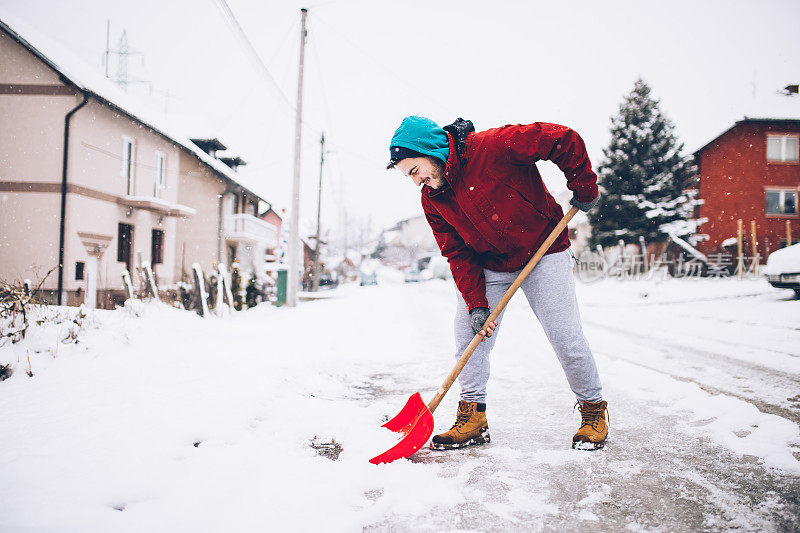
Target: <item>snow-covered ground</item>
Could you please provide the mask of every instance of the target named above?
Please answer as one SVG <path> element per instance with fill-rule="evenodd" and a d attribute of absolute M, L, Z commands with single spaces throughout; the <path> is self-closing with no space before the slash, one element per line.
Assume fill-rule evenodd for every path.
<path fill-rule="evenodd" d="M 800 300 L 759 280 L 608 281 L 577 285 L 587 336 L 595 351 L 611 414 L 610 440 L 604 451 L 576 452 L 568 446 L 579 421 L 565 378 L 537 322 L 521 297 L 514 298 L 498 332 L 488 399 L 492 444 L 444 453 L 423 449 L 410 459 L 375 467 L 366 460 L 393 445 L 394 435 L 378 427 L 417 390 L 428 400 L 453 364 L 452 329 L 455 290 L 451 282 L 400 283 L 385 276 L 377 287 L 342 286 L 331 298 L 280 309 L 263 306 L 225 318 L 205 319 L 158 304 L 92 313 L 80 327 L 70 321 L 76 310 L 61 310 L 64 321 L 33 327 L 25 341 L 0 348 L 0 363 L 12 363 L 15 373 L 0 385 L 0 531 L 136 531 L 577 530 L 798 530 L 800 524 Z M 452 424 L 458 393 L 456 385 L 435 413 L 437 431 Z M 335 439 L 344 449 L 335 462 L 320 455 L 309 444 Z M 78 343 L 60 342 L 73 330 Z"/>

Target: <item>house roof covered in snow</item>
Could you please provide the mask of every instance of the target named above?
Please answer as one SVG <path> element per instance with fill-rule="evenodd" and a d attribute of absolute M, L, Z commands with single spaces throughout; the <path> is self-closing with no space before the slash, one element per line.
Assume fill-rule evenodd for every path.
<path fill-rule="evenodd" d="M 695 156 L 709 147 L 719 139 L 741 124 L 754 123 L 780 124 L 785 125 L 800 126 L 800 118 L 786 118 L 764 117 L 749 117 L 745 116 L 743 119 L 736 122 L 722 133 L 712 139 L 700 148 L 693 152 Z"/>
<path fill-rule="evenodd" d="M 261 196 L 245 187 L 237 181 L 235 171 L 219 160 L 211 156 L 184 135 L 179 132 L 163 118 L 137 101 L 120 88 L 66 49 L 63 45 L 50 39 L 11 14 L 3 12 L 0 15 L 0 28 L 60 75 L 63 81 L 85 94 L 92 96 L 112 108 L 147 127 L 183 148 L 214 170 L 217 175 L 240 188 L 250 195 L 264 200 Z"/>

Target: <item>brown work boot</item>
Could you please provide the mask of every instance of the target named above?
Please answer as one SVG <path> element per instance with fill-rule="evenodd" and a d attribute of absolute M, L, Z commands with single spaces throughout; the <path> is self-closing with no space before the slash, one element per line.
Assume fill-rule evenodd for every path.
<path fill-rule="evenodd" d="M 608 426 L 606 422 L 607 410 L 607 401 L 594 402 L 584 401 L 581 406 L 580 401 L 576 404 L 581 414 L 581 425 L 578 431 L 573 438 L 572 448 L 583 450 L 596 450 L 603 447 L 608 434 Z M 610 415 L 608 419 L 610 422 Z"/>
<path fill-rule="evenodd" d="M 476 402 L 467 402 L 463 400 L 459 402 L 456 422 L 447 432 L 434 436 L 431 442 L 431 448 L 436 450 L 453 449 L 491 442 L 485 412 L 485 404 L 479 404 Z M 482 410 L 478 411 L 479 405 Z"/>

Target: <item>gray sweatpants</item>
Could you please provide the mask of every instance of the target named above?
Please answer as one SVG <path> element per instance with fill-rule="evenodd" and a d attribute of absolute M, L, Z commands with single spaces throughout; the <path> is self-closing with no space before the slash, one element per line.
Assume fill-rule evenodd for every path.
<path fill-rule="evenodd" d="M 579 401 L 601 401 L 602 390 L 594 358 L 583 332 L 575 293 L 572 269 L 573 263 L 567 250 L 543 256 L 520 288 L 524 293 L 531 308 L 541 324 L 561 364 L 573 393 Z M 486 387 L 490 373 L 489 354 L 501 329 L 502 313 L 493 335 L 479 345 L 460 374 L 461 399 L 471 402 L 486 402 Z M 490 308 L 494 308 L 520 272 L 498 272 L 484 269 L 486 281 L 486 294 Z M 474 336 L 470 323 L 466 304 L 459 292 L 455 323 L 456 358 L 460 357 Z"/>

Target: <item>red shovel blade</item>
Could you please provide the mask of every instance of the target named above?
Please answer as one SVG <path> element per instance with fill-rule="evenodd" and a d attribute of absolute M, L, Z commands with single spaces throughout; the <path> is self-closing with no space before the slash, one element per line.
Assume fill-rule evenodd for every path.
<path fill-rule="evenodd" d="M 394 432 L 400 433 L 404 436 L 397 444 L 385 452 L 369 460 L 372 464 L 388 463 L 400 458 L 407 458 L 421 448 L 429 439 L 433 431 L 434 422 L 432 414 L 418 392 L 411 396 L 404 407 L 397 415 L 382 426 Z"/>

